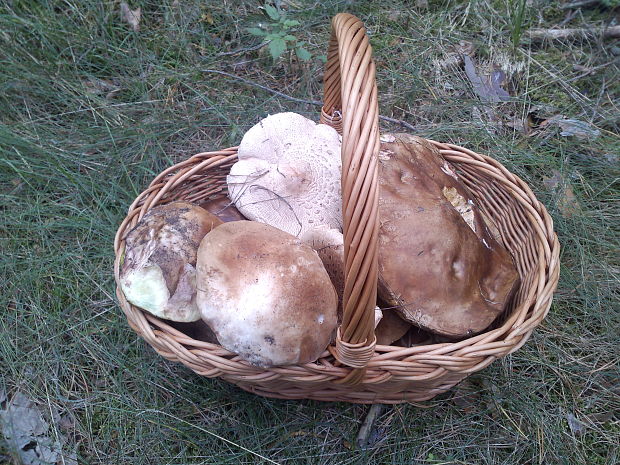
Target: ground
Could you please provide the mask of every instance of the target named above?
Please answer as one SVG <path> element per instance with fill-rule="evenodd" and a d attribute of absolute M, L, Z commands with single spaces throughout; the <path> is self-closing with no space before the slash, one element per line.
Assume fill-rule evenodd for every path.
<path fill-rule="evenodd" d="M 569 9 L 568 2 L 536 0 L 418 1 L 278 1 L 265 11 L 260 2 L 136 0 L 122 11 L 119 1 L 4 1 L 0 3 L 0 407 L 21 392 L 48 423 L 51 440 L 62 441 L 65 463 L 111 464 L 301 463 L 488 464 L 614 464 L 620 461 L 619 307 L 620 287 L 620 212 L 619 69 L 620 41 L 599 33 L 556 41 L 535 41 L 529 36 L 535 28 L 602 28 L 618 23 L 617 1 L 607 0 Z M 406 122 L 415 129 L 382 121 L 382 131 L 403 131 L 458 144 L 491 155 L 525 180 L 551 213 L 562 246 L 560 283 L 548 316 L 523 348 L 472 376 L 450 392 L 423 404 L 389 407 L 379 419 L 368 450 L 352 446 L 368 406 L 271 400 L 253 396 L 221 381 L 199 377 L 185 367 L 162 359 L 128 327 L 114 295 L 112 239 L 132 200 L 158 172 L 196 152 L 236 145 L 245 131 L 269 112 L 295 111 L 317 119 L 317 107 L 302 100 L 320 100 L 322 68 L 331 17 L 342 10 L 354 13 L 366 23 L 376 59 L 381 114 Z M 0 441 L 0 462 L 19 463 L 15 450 Z M 292 100 L 265 90 L 265 86 L 301 100 Z"/>

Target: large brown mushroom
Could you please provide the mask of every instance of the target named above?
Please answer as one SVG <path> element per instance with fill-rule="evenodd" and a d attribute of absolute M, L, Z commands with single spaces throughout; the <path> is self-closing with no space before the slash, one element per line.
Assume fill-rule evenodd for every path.
<path fill-rule="evenodd" d="M 264 367 L 307 363 L 317 359 L 328 345 L 336 326 L 337 295 L 327 273 L 315 251 L 295 237 L 272 226 L 252 221 L 235 221 L 219 226 L 205 236 L 199 247 L 197 265 L 197 302 L 204 320 L 213 330 L 221 345 L 254 365 Z"/>
<path fill-rule="evenodd" d="M 477 333 L 487 328 L 504 309 L 518 281 L 518 275 L 510 255 L 489 233 L 478 210 L 469 193 L 451 167 L 433 146 L 423 139 L 403 134 L 383 136 L 379 161 L 379 219 L 380 223 L 379 244 L 379 294 L 389 305 L 394 306 L 403 318 L 420 327 L 445 336 L 461 337 Z"/>
<path fill-rule="evenodd" d="M 195 303 L 195 275 L 196 255 L 201 240 L 212 228 L 222 223 L 218 218 L 199 207 L 186 202 L 177 201 L 165 205 L 152 208 L 127 235 L 125 254 L 120 274 L 120 283 L 122 291 L 129 302 L 161 318 L 181 322 L 191 322 L 201 318 Z"/>

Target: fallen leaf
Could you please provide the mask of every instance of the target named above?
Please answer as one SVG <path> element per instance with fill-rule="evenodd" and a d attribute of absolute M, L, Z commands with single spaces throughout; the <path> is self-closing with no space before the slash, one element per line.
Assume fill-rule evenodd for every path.
<path fill-rule="evenodd" d="M 88 90 L 88 91 L 94 94 L 101 95 L 105 95 L 105 99 L 112 99 L 121 91 L 121 87 L 108 80 L 94 78 L 93 76 L 86 81 L 85 80 L 84 85 Z"/>
<path fill-rule="evenodd" d="M 0 412 L 0 428 L 9 448 L 23 465 L 48 465 L 60 463 L 67 465 L 77 465 L 77 455 L 75 451 L 64 453 L 62 449 L 68 439 L 61 434 L 56 434 L 57 440 L 52 439 L 52 435 L 49 431 L 49 423 L 44 420 L 41 409 L 35 403 L 22 393 L 18 391 Z"/>
<path fill-rule="evenodd" d="M 136 10 L 131 10 L 126 2 L 121 2 L 120 6 L 122 19 L 132 27 L 133 31 L 138 32 L 140 27 L 141 13 L 141 9 L 139 6 Z"/>
<path fill-rule="evenodd" d="M 504 72 L 500 70 L 494 70 L 490 76 L 484 76 L 484 78 L 479 75 L 472 59 L 469 55 L 464 54 L 463 57 L 465 68 L 465 72 L 473 87 L 474 92 L 485 102 L 500 102 L 509 100 L 510 95 L 501 87 L 506 77 Z"/>
<path fill-rule="evenodd" d="M 574 136 L 580 139 L 596 139 L 600 134 L 600 130 L 596 129 L 589 123 L 584 121 L 572 119 L 564 119 L 556 121 L 562 130 L 560 135 L 565 137 Z"/>
<path fill-rule="evenodd" d="M 201 20 L 202 22 L 206 22 L 207 24 L 212 25 L 214 24 L 214 20 L 211 14 L 210 13 L 206 13 L 202 15 Z"/>
<path fill-rule="evenodd" d="M 572 186 L 564 179 L 559 171 L 553 170 L 553 176 L 543 180 L 544 185 L 551 191 L 555 192 L 559 196 L 557 203 L 558 209 L 564 218 L 569 218 L 581 211 L 580 205 L 574 193 Z"/>
<path fill-rule="evenodd" d="M 574 434 L 579 436 L 583 435 L 586 431 L 586 426 L 580 421 L 570 412 L 566 414 L 566 418 L 570 429 Z"/>

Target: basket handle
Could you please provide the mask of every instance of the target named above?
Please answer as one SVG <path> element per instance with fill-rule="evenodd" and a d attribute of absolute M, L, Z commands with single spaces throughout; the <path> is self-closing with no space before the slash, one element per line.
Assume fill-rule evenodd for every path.
<path fill-rule="evenodd" d="M 324 105 L 321 112 L 321 122 L 333 126 L 342 136 L 342 177 L 341 181 L 345 268 L 345 286 L 343 298 L 343 319 L 336 335 L 335 358 L 343 364 L 360 370 L 353 370 L 342 382 L 359 383 L 364 368 L 373 355 L 376 342 L 374 331 L 374 311 L 376 304 L 378 268 L 378 184 L 377 161 L 379 149 L 378 108 L 375 66 L 372 57 L 372 50 L 362 22 L 352 14 L 340 13 L 333 18 L 324 79 Z"/>

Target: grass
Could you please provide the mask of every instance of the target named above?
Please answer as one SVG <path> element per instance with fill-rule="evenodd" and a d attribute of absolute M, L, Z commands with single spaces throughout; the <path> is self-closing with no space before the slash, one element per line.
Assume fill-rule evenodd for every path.
<path fill-rule="evenodd" d="M 83 464 L 329 463 L 442 464 L 616 464 L 620 459 L 620 350 L 619 159 L 618 62 L 612 53 L 618 42 L 596 40 L 537 45 L 527 42 L 527 28 L 558 25 L 566 15 L 558 2 L 535 2 L 514 25 L 513 0 L 430 1 L 428 9 L 411 8 L 411 2 L 281 1 L 301 24 L 294 32 L 316 58 L 302 64 L 286 52 L 275 64 L 266 49 L 242 51 L 260 43 L 245 29 L 267 19 L 255 2 L 141 1 L 129 6 L 142 8 L 141 31 L 135 32 L 120 19 L 118 1 L 17 1 L 0 2 L 0 386 L 10 394 L 21 391 L 47 408 L 59 411 L 66 420 L 52 429 L 68 437 Z M 130 203 L 154 175 L 191 154 L 237 144 L 245 131 L 265 114 L 288 110 L 316 117 L 317 107 L 285 100 L 257 88 L 200 70 L 217 68 L 302 99 L 320 100 L 320 76 L 330 17 L 340 11 L 354 12 L 366 23 L 375 52 L 382 114 L 409 121 L 422 136 L 461 144 L 495 157 L 526 181 L 551 212 L 562 246 L 562 276 L 549 316 L 521 350 L 472 376 L 448 393 L 426 403 L 428 408 L 399 404 L 380 417 L 375 445 L 363 451 L 351 447 L 368 406 L 279 401 L 255 397 L 219 380 L 206 379 L 161 358 L 130 330 L 114 298 L 112 239 Z M 472 42 L 478 65 L 498 64 L 510 72 L 505 87 L 514 97 L 507 104 L 482 106 L 454 53 L 460 41 Z M 558 127 L 538 128 L 539 123 L 555 115 L 586 121 L 601 132 L 594 140 L 561 136 Z M 615 12 L 597 6 L 574 17 L 567 26 L 582 27 L 609 19 Z M 509 125 L 525 119 L 531 123 L 529 136 Z M 14 460 L 5 445 L 0 445 L 0 462 Z M 570 427 L 571 414 L 581 422 L 583 428 Z M 546 182 L 558 172 L 556 184 Z M 383 131 L 403 130 L 385 125 Z"/>

